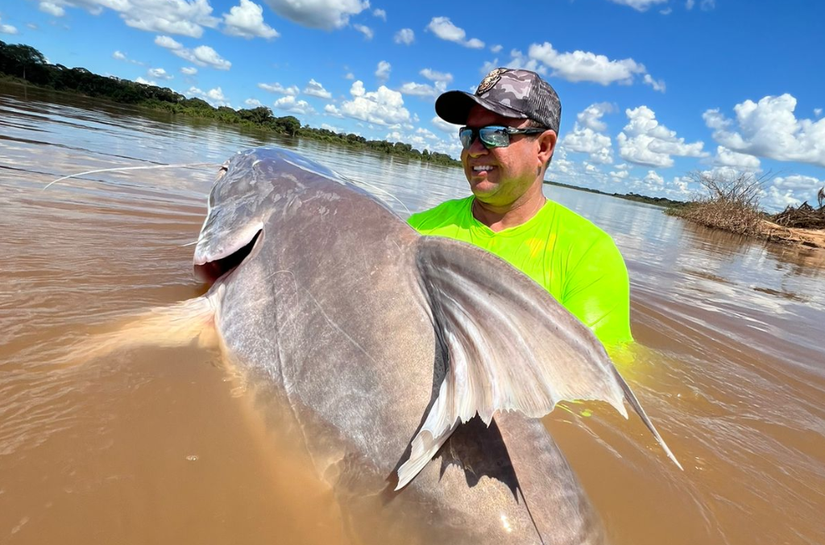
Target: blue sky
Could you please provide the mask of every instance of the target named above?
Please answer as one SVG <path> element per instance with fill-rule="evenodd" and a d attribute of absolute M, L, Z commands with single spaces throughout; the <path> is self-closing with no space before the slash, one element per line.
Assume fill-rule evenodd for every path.
<path fill-rule="evenodd" d="M 699 188 L 686 176 L 691 172 L 739 172 L 772 173 L 761 203 L 772 211 L 806 200 L 812 202 L 825 181 L 825 5 L 818 0 L 588 0 L 391 2 L 384 0 L 5 0 L 0 3 L 0 39 L 10 43 L 26 43 L 42 51 L 51 62 L 168 87 L 181 93 L 237 108 L 266 105 L 277 115 L 296 115 L 304 124 L 394 141 L 459 156 L 456 128 L 434 119 L 434 97 L 444 89 L 473 90 L 488 70 L 500 65 L 538 70 L 557 90 L 563 103 L 560 143 L 547 177 L 565 183 L 619 193 L 633 192 L 684 200 Z"/>

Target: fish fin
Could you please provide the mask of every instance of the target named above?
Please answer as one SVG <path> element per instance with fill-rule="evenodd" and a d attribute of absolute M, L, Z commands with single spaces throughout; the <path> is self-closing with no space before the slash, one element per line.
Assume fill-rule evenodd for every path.
<path fill-rule="evenodd" d="M 468 422 L 476 413 L 488 426 L 497 411 L 517 411 L 529 417 L 539 418 L 551 412 L 559 401 L 588 400 L 606 401 L 626 418 L 625 399 L 633 407 L 674 462 L 678 464 L 628 386 L 616 370 L 602 345 L 591 331 L 534 281 L 491 253 L 457 241 L 436 237 L 421 237 L 418 242 L 417 262 L 423 287 L 428 295 L 436 331 L 450 358 L 445 378 L 420 430 L 412 441 L 410 457 L 398 470 L 399 489 L 408 484 L 430 460 L 460 422 Z"/>

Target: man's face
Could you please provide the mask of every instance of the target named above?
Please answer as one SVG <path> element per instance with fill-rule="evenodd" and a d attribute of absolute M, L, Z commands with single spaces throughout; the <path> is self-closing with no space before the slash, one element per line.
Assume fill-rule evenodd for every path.
<path fill-rule="evenodd" d="M 544 162 L 540 157 L 541 144 L 538 137 L 526 135 L 511 135 L 509 147 L 487 149 L 478 137 L 469 148 L 462 151 L 461 158 L 467 180 L 475 197 L 483 203 L 499 207 L 508 207 L 520 199 L 534 183 L 541 183 L 540 176 Z M 476 128 L 492 125 L 526 128 L 530 126 L 529 120 L 504 117 L 488 110 L 479 105 L 475 105 L 468 115 L 466 126 Z"/>

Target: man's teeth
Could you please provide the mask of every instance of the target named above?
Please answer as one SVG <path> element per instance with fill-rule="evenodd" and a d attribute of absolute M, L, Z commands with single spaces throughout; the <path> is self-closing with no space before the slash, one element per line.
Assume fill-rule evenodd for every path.
<path fill-rule="evenodd" d="M 492 168 L 494 167 L 485 165 L 486 166 L 474 166 L 473 169 L 475 171 L 487 171 L 492 170 Z"/>

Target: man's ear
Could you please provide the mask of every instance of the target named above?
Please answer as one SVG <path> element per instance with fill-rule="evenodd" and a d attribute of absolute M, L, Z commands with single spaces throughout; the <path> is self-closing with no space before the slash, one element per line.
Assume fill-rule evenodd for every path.
<path fill-rule="evenodd" d="M 541 164 L 545 165 L 549 162 L 553 155 L 557 141 L 557 135 L 555 131 L 551 130 L 548 130 L 539 135 L 538 140 L 539 151 L 538 152 L 538 158 Z"/>

